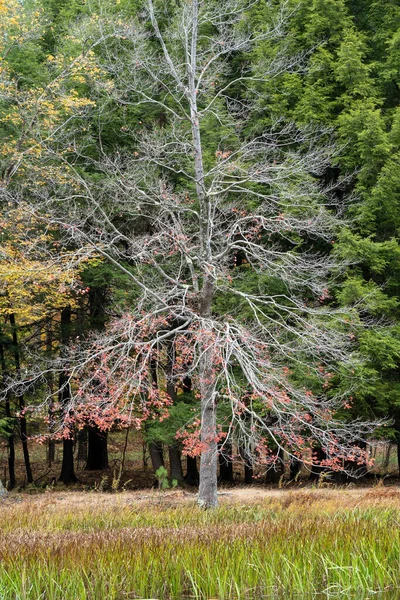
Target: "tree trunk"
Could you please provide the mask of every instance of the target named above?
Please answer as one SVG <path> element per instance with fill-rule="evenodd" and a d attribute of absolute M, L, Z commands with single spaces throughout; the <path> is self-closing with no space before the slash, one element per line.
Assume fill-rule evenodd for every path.
<path fill-rule="evenodd" d="M 398 464 L 399 478 L 400 476 L 400 439 L 399 442 L 397 444 L 397 456 Z"/>
<path fill-rule="evenodd" d="M 252 465 L 248 463 L 244 463 L 244 480 L 245 484 L 252 484 L 254 480 L 254 473 Z"/>
<path fill-rule="evenodd" d="M 296 479 L 296 478 L 300 472 L 302 464 L 302 461 L 301 461 L 297 458 L 293 456 L 290 460 L 290 480 L 292 480 Z"/>
<path fill-rule="evenodd" d="M 383 467 L 386 471 L 388 469 L 390 461 L 390 457 L 392 446 L 393 445 L 389 442 L 387 445 L 384 459 L 383 463 Z"/>
<path fill-rule="evenodd" d="M 8 435 L 8 459 L 9 481 L 9 489 L 13 489 L 16 485 L 15 470 L 15 451 L 14 434 Z M 0 359 L 2 371 L 2 378 L 4 382 L 6 378 L 6 364 L 5 360 L 3 344 L 0 344 Z M 9 395 L 8 392 L 5 399 L 5 405 L 6 415 L 8 419 L 11 419 L 11 411 Z"/>
<path fill-rule="evenodd" d="M 70 436 L 63 439 L 63 453 L 62 466 L 59 480 L 65 484 L 73 483 L 78 481 L 74 469 L 74 461 L 73 452 L 74 448 L 73 437 L 73 430 L 71 424 L 65 427 L 66 435 Z M 71 397 L 69 378 L 66 372 L 61 372 L 59 379 L 59 401 L 65 417 L 68 417 L 70 412 L 69 404 Z M 70 307 L 66 307 L 61 312 L 61 342 L 64 347 L 67 344 L 70 336 L 71 322 L 71 311 Z"/>
<path fill-rule="evenodd" d="M 74 470 L 73 447 L 73 440 L 69 439 L 63 439 L 63 456 L 61 474 L 60 472 L 59 481 L 60 481 L 67 485 L 71 483 L 76 483 L 78 480 L 75 474 Z"/>
<path fill-rule="evenodd" d="M 201 439 L 202 451 L 200 461 L 200 480 L 198 502 L 200 506 L 207 509 L 217 507 L 218 503 L 217 490 L 218 448 L 217 419 L 217 412 L 214 368 L 213 361 L 213 351 L 209 348 L 205 347 L 202 356 L 200 366 L 201 419 Z M 209 299 L 211 308 L 211 297 Z M 205 335 L 206 342 L 207 344 L 207 336 Z"/>
<path fill-rule="evenodd" d="M 253 482 L 253 475 L 254 477 L 253 467 L 249 459 L 246 451 L 245 448 L 241 447 L 240 449 L 239 447 L 239 453 L 244 465 L 244 483 L 247 484 L 252 484 Z"/>
<path fill-rule="evenodd" d="M 364 477 L 368 473 L 368 468 L 366 463 L 361 463 L 360 465 L 358 461 L 348 460 L 344 460 L 342 464 L 343 464 L 343 469 L 334 472 L 330 477 L 337 483 L 341 484 L 345 483 L 356 482 L 360 477 Z M 366 442 L 360 441 L 357 445 L 361 448 L 366 450 L 367 446 Z M 329 468 L 325 467 L 320 468 L 320 472 L 327 471 L 329 472 Z M 325 458 L 325 453 L 323 453 L 322 458 Z"/>
<path fill-rule="evenodd" d="M 155 473 L 161 466 L 164 466 L 163 450 L 163 446 L 161 442 L 157 442 L 151 441 L 153 442 L 149 442 L 149 451 L 152 464 Z"/>
<path fill-rule="evenodd" d="M 186 456 L 186 466 L 187 468 L 185 478 L 186 483 L 191 486 L 198 486 L 199 482 L 199 472 L 197 466 L 197 461 L 196 457 Z"/>
<path fill-rule="evenodd" d="M 200 435 L 202 450 L 200 460 L 200 480 L 198 502 L 201 507 L 209 509 L 218 506 L 217 489 L 218 453 L 216 386 L 215 366 L 213 350 L 207 345 L 212 343 L 213 334 L 212 330 L 208 330 L 207 323 L 212 314 L 212 303 L 214 295 L 214 285 L 212 276 L 205 267 L 202 277 L 203 281 L 199 297 L 199 314 L 203 321 L 204 327 L 203 334 L 204 338 L 203 349 L 199 363 L 199 371 L 201 403 L 201 431 Z M 200 210 L 199 231 L 202 260 L 205 266 L 212 263 L 212 253 L 211 246 L 213 233 L 210 215 L 210 199 L 206 193 L 204 173 L 203 154 L 195 77 L 197 67 L 198 17 L 199 4 L 197 0 L 192 3 L 192 21 L 190 62 L 187 66 L 188 86 L 188 97 L 190 105 L 190 113 L 191 129 L 194 152 L 195 187 Z"/>
<path fill-rule="evenodd" d="M 164 468 L 163 443 L 159 441 L 152 441 L 148 443 L 149 447 L 149 451 L 153 469 L 155 473 L 162 465 Z M 150 362 L 150 370 L 152 381 L 152 387 L 156 390 L 158 386 L 157 369 L 157 363 L 153 358 Z"/>
<path fill-rule="evenodd" d="M 77 454 L 77 459 L 78 463 L 86 464 L 88 457 L 88 433 L 86 428 L 82 428 L 77 433 L 77 447 L 78 445 Z"/>
<path fill-rule="evenodd" d="M 55 444 L 54 440 L 50 439 L 48 440 L 47 453 L 47 463 L 50 468 L 55 460 Z"/>
<path fill-rule="evenodd" d="M 85 470 L 103 470 L 107 469 L 109 465 L 108 456 L 108 448 L 107 444 L 108 438 L 108 433 L 100 430 L 96 425 L 88 427 L 88 437 L 87 460 Z M 106 288 L 92 286 L 89 291 L 88 296 L 89 302 L 90 324 L 91 328 L 100 331 L 104 329 L 106 320 L 106 314 L 105 310 L 106 302 Z"/>
<path fill-rule="evenodd" d="M 74 469 L 74 458 L 73 454 L 74 448 L 74 443 L 72 438 L 73 433 L 71 427 L 67 427 L 67 432 L 71 437 L 63 439 L 63 455 L 61 472 L 59 478 L 60 481 L 67 485 L 78 481 Z M 70 389 L 68 376 L 64 373 L 60 373 L 59 386 L 60 403 L 64 410 L 65 410 L 70 399 Z"/>
<path fill-rule="evenodd" d="M 318 481 L 320 475 L 326 468 L 319 463 L 326 458 L 326 453 L 322 448 L 318 448 L 313 451 L 313 455 L 315 456 L 316 462 L 315 464 L 312 464 L 309 480 L 312 481 Z"/>
<path fill-rule="evenodd" d="M 88 293 L 89 307 L 90 325 L 92 329 L 103 330 L 105 326 L 106 318 L 106 314 L 105 310 L 106 304 L 106 287 L 99 287 L 91 286 Z"/>
<path fill-rule="evenodd" d="M 217 489 L 218 451 L 217 442 L 216 411 L 214 392 L 203 395 L 201 403 L 201 442 L 203 446 L 200 463 L 200 481 L 198 502 L 201 507 L 208 508 L 213 508 L 218 506 Z"/>
<path fill-rule="evenodd" d="M 108 468 L 108 451 L 107 446 L 108 436 L 108 432 L 102 432 L 96 427 L 88 427 L 88 456 L 85 468 L 87 470 L 103 470 Z"/>
<path fill-rule="evenodd" d="M 169 452 L 170 478 L 171 481 L 175 479 L 179 484 L 183 483 L 184 479 L 181 458 L 181 454 L 180 449 L 178 444 L 172 444 L 174 445 L 169 445 L 168 450 Z"/>
<path fill-rule="evenodd" d="M 54 393 L 54 377 L 52 372 L 50 371 L 46 377 L 47 381 L 49 402 L 48 411 L 49 424 L 48 425 L 50 436 L 52 434 L 55 427 L 55 420 Z M 49 360 L 52 355 L 53 345 L 53 333 L 50 318 L 46 325 L 46 353 Z M 49 436 L 47 452 L 47 463 L 50 468 L 55 459 L 55 441 L 50 437 Z"/>
<path fill-rule="evenodd" d="M 16 485 L 15 466 L 15 452 L 14 435 L 10 435 L 8 439 L 8 459 L 9 481 L 9 489 L 13 489 Z"/>
<path fill-rule="evenodd" d="M 126 430 L 124 446 L 121 459 L 121 464 L 120 469 L 122 474 L 123 471 L 125 466 L 126 456 L 128 444 L 129 431 L 131 430 L 127 426 Z M 145 455 L 145 444 L 143 444 L 144 453 Z M 143 460 L 145 466 L 145 460 Z"/>
<path fill-rule="evenodd" d="M 232 451 L 232 447 L 231 443 L 225 443 L 220 445 L 219 450 L 219 482 L 233 482 L 233 463 L 231 459 Z"/>
<path fill-rule="evenodd" d="M 283 449 L 280 447 L 278 450 L 275 462 L 268 470 L 266 476 L 266 482 L 275 484 L 279 482 L 282 477 L 284 473 Z"/>
<path fill-rule="evenodd" d="M 27 424 L 25 414 L 25 404 L 24 397 L 21 393 L 19 397 L 19 408 L 20 412 L 19 421 L 21 440 L 22 444 L 25 467 L 27 475 L 27 483 L 33 483 L 33 478 L 29 455 L 27 429 Z M 12 329 L 12 335 L 14 350 L 14 356 L 16 372 L 19 378 L 21 370 L 20 365 L 20 358 L 16 323 L 14 314 L 10 314 L 10 322 Z"/>
<path fill-rule="evenodd" d="M 199 486 L 199 473 L 197 465 L 197 459 L 198 458 L 186 455 L 186 473 L 184 478 L 187 485 L 192 486 Z M 186 376 L 183 380 L 182 384 L 184 393 L 188 394 L 192 392 L 192 382 L 191 378 Z"/>
<path fill-rule="evenodd" d="M 179 484 L 183 483 L 184 479 L 181 458 L 180 445 L 176 442 L 169 445 L 168 449 L 169 453 L 170 476 L 170 480 L 175 479 Z M 167 381 L 166 390 L 172 401 L 175 403 L 177 399 L 177 391 L 175 386 L 174 377 L 175 351 L 174 345 L 171 341 L 167 341 L 166 345 L 167 349 L 167 370 L 166 368 Z"/>
<path fill-rule="evenodd" d="M 398 471 L 398 475 L 400 478 L 400 418 L 397 416 L 395 416 L 393 425 L 395 442 L 397 445 L 397 451 Z M 377 449 L 375 445 L 374 450 Z"/>
<path fill-rule="evenodd" d="M 394 438 L 397 445 L 397 465 L 399 476 L 400 478 L 400 418 L 396 416 L 394 420 L 393 429 L 394 427 Z"/>

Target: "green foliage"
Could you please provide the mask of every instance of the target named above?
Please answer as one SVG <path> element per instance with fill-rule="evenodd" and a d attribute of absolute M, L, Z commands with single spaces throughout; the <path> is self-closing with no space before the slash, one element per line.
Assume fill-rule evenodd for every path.
<path fill-rule="evenodd" d="M 337 295 L 337 297 L 341 304 L 346 305 L 357 304 L 360 310 L 366 311 L 373 315 L 386 314 L 391 315 L 393 311 L 398 305 L 398 299 L 389 297 L 372 281 L 366 281 L 361 277 L 351 276 L 346 279 Z"/>
<path fill-rule="evenodd" d="M 278 75 L 273 81 L 264 84 L 263 92 L 268 95 L 268 104 L 261 106 L 255 117 L 258 123 L 268 122 L 267 112 L 305 124 L 319 122 L 334 128 L 342 146 L 336 177 L 351 172 L 355 174 L 347 189 L 356 193 L 355 201 L 348 207 L 347 213 L 352 221 L 351 228 L 341 233 L 335 245 L 335 252 L 349 263 L 340 285 L 335 281 L 335 301 L 342 305 L 352 304 L 359 313 L 360 323 L 375 322 L 374 326 L 357 335 L 358 358 L 359 364 L 343 377 L 343 386 L 354 396 L 354 413 L 372 415 L 374 410 L 386 415 L 397 417 L 400 356 L 398 352 L 399 287 L 400 173 L 399 151 L 400 121 L 398 105 L 400 76 L 399 65 L 399 44 L 400 7 L 394 2 L 359 0 L 314 0 L 296 4 L 296 9 L 287 25 L 286 35 L 281 45 L 281 52 L 285 47 L 290 54 L 306 52 L 302 67 L 289 74 Z M 253 58 L 256 70 L 265 54 L 276 54 L 279 50 L 262 41 Z M 259 9 L 255 18 L 271 18 L 271 7 Z M 378 323 L 384 317 L 385 325 Z"/>
<path fill-rule="evenodd" d="M 13 435 L 15 426 L 16 424 L 16 419 L 14 418 L 5 417 L 0 419 L 0 437 L 7 439 L 11 436 Z"/>
<path fill-rule="evenodd" d="M 180 394 L 177 400 L 172 406 L 168 408 L 168 418 L 161 421 L 157 420 L 148 423 L 144 434 L 147 442 L 151 441 L 164 443 L 168 445 L 176 442 L 176 434 L 179 430 L 183 429 L 192 422 L 197 415 L 196 404 L 195 400 L 192 394 Z"/>
<path fill-rule="evenodd" d="M 388 371 L 396 369 L 400 360 L 400 325 L 392 328 L 382 328 L 377 330 L 365 331 L 360 337 L 360 350 L 366 355 L 370 356 L 374 363 L 379 366 L 382 371 Z"/>
<path fill-rule="evenodd" d="M 164 491 L 171 488 L 173 489 L 177 487 L 178 483 L 177 479 L 172 479 L 171 483 L 169 482 L 168 473 L 167 469 L 163 466 L 161 466 L 156 470 L 155 475 L 158 481 L 158 487 L 160 491 Z"/>
<path fill-rule="evenodd" d="M 365 98 L 373 96 L 373 88 L 372 83 L 369 78 L 372 66 L 365 62 L 366 47 L 361 35 L 355 29 L 349 29 L 346 33 L 337 53 L 337 62 L 335 68 L 336 79 L 345 89 L 348 97 L 347 102 L 349 103 L 354 99 L 358 97 Z"/>

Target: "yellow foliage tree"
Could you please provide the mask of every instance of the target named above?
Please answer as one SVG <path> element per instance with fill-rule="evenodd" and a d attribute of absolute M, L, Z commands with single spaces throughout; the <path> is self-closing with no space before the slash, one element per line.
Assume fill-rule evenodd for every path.
<path fill-rule="evenodd" d="M 44 319 L 53 313 L 62 310 L 67 304 L 73 308 L 77 305 L 79 297 L 87 291 L 84 287 L 75 268 L 73 253 L 59 253 L 58 231 L 45 228 L 33 217 L 29 215 L 28 207 L 22 206 L 8 210 L 2 217 L 0 224 L 0 315 L 8 316 L 13 314 L 20 325 L 29 325 Z M 80 263 L 86 263 L 85 259 L 80 257 Z"/>
<path fill-rule="evenodd" d="M 37 6 L 28 8 L 25 4 L 16 0 L 0 0 L 0 58 L 3 62 L 12 49 L 30 39 L 37 37 L 42 28 L 43 18 L 43 11 Z"/>

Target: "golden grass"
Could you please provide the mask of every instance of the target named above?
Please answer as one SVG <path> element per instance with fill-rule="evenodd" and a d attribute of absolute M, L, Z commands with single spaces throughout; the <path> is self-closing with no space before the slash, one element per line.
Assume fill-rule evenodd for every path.
<path fill-rule="evenodd" d="M 115 494 L 50 492 L 36 496 L 11 495 L 1 503 L 0 546 L 0 600 L 59 600 L 145 598 L 258 598 L 305 598 L 321 592 L 326 597 L 346 597 L 363 598 L 374 592 L 390 592 L 391 599 L 400 587 L 400 492 L 396 488 L 303 490 L 299 491 L 265 491 L 260 488 L 241 488 L 222 495 L 220 509 L 207 512 L 196 507 L 194 495 L 177 492 L 162 494 L 144 492 Z"/>

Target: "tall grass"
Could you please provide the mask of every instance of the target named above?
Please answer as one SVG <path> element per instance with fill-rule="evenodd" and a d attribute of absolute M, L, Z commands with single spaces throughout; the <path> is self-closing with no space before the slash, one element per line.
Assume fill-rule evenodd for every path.
<path fill-rule="evenodd" d="M 89 497 L 82 494 L 23 499 L 12 498 L 2 503 L 0 529 L 0 600 L 104 600 L 120 600 L 130 598 L 216 598 L 220 599 L 305 598 L 319 594 L 331 598 L 368 598 L 370 593 L 391 591 L 390 599 L 400 586 L 400 493 L 372 493 L 361 501 L 348 499 L 342 503 L 340 493 L 286 493 L 253 505 L 228 505 L 211 512 L 205 512 L 188 503 L 166 506 L 138 503 L 129 495 Z"/>

